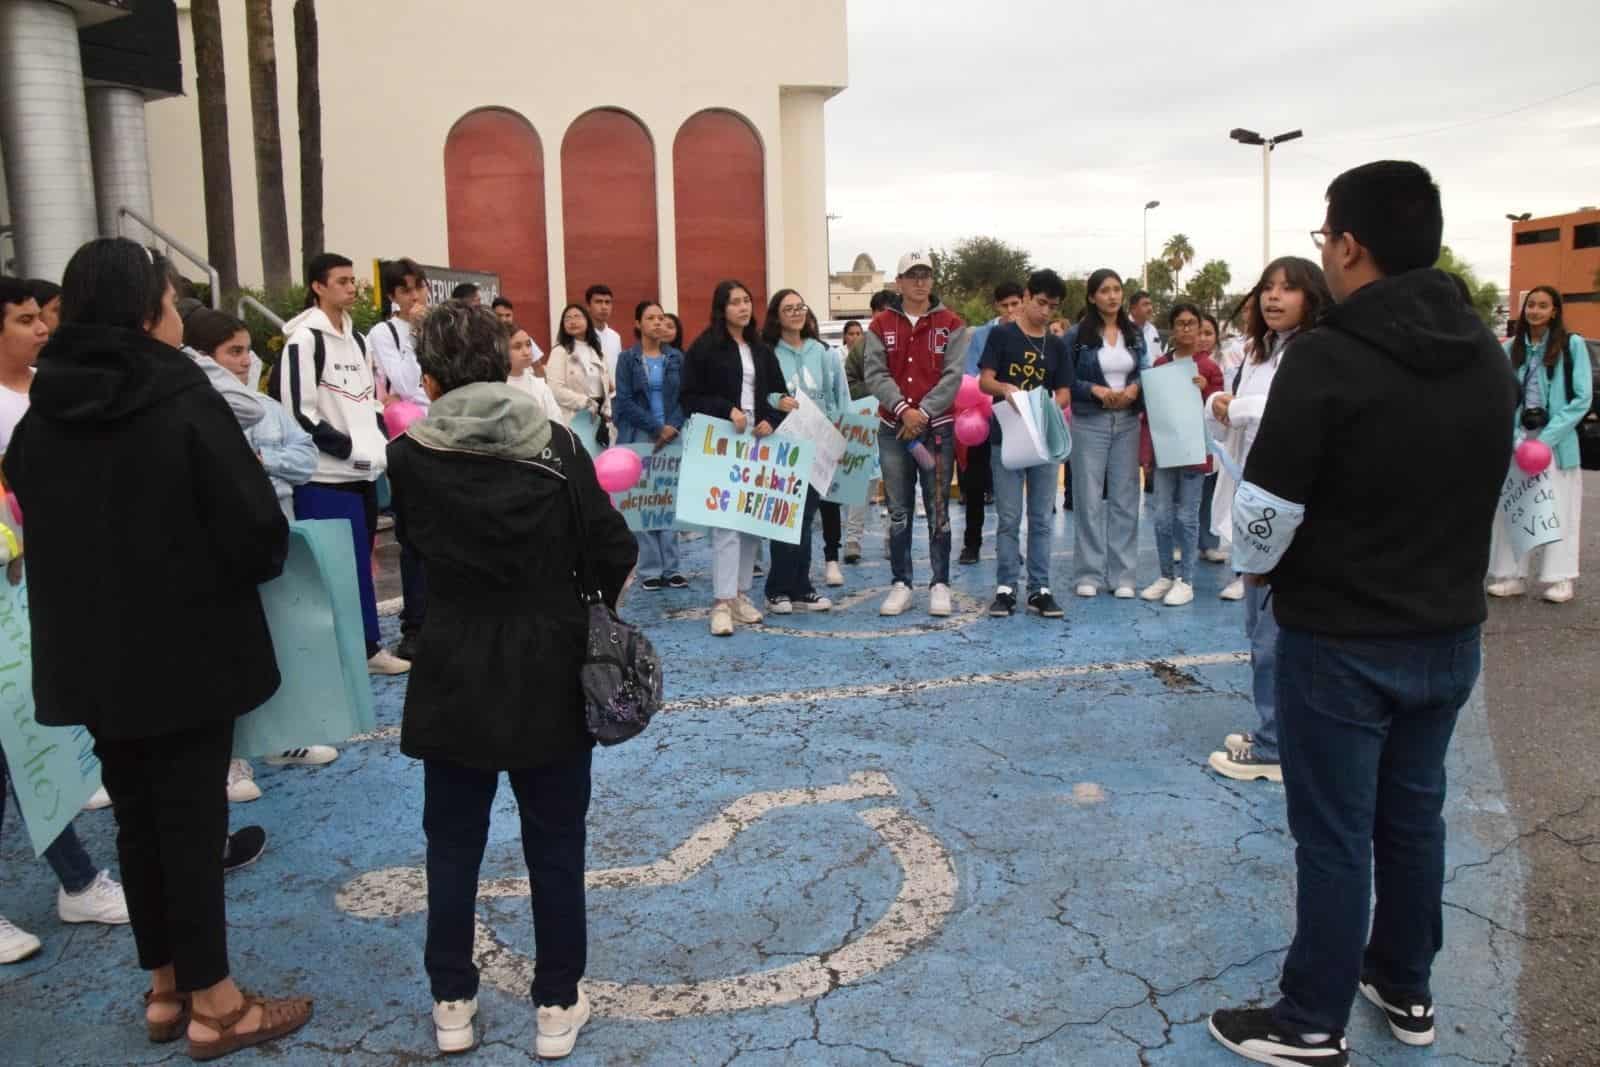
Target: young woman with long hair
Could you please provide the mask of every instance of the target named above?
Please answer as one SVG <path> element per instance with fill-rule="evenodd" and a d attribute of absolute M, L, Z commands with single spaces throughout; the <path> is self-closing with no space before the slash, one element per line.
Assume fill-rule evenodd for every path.
<path fill-rule="evenodd" d="M 1319 265 L 1300 257 L 1284 257 L 1270 263 L 1248 297 L 1246 361 L 1224 380 L 1224 390 L 1212 396 L 1206 410 L 1209 433 L 1224 445 L 1238 469 L 1243 470 L 1268 402 L 1271 384 L 1293 338 L 1311 325 L 1334 302 Z M 1240 780 L 1283 780 L 1279 764 L 1275 690 L 1276 681 L 1275 652 L 1278 630 L 1271 606 L 1271 586 L 1248 585 L 1238 580 L 1221 594 L 1225 598 L 1246 600 L 1246 632 L 1250 639 L 1254 699 L 1260 723 L 1255 731 L 1227 735 L 1223 750 L 1211 753 L 1210 764 L 1220 774 Z M 1213 528 L 1224 543 L 1231 542 L 1231 514 L 1237 485 L 1225 470 L 1220 472 L 1212 507 Z"/>
<path fill-rule="evenodd" d="M 1566 603 L 1575 597 L 1574 583 L 1579 575 L 1583 486 L 1577 427 L 1590 412 L 1593 394 L 1592 370 L 1583 338 L 1565 329 L 1561 294 L 1553 287 L 1541 284 L 1526 295 L 1513 337 L 1504 345 L 1522 389 L 1516 424 L 1522 436 L 1541 440 L 1553 453 L 1550 476 L 1562 538 L 1537 550 L 1542 556 L 1538 579 L 1548 585 L 1542 597 L 1550 603 Z M 1504 513 L 1498 514 L 1493 529 L 1488 593 L 1499 598 L 1524 594 L 1533 553 L 1517 559 L 1506 529 Z"/>
<path fill-rule="evenodd" d="M 545 378 L 563 412 L 567 423 L 581 411 L 587 411 L 599 419 L 603 435 L 602 444 L 609 444 L 610 436 L 606 425 L 611 413 L 610 398 L 614 390 L 614 383 L 601 353 L 601 342 L 588 311 L 580 303 L 566 305 L 557 323 L 556 333 L 548 358 Z"/>
<path fill-rule="evenodd" d="M 648 299 L 638 303 L 634 316 L 635 344 L 619 353 L 617 364 L 617 390 L 613 405 L 619 444 L 652 444 L 657 451 L 676 441 L 686 418 L 680 401 L 683 354 L 666 343 L 674 328 L 658 302 Z M 686 589 L 689 583 L 680 571 L 676 529 L 635 532 L 639 548 L 638 570 L 643 590 Z"/>
<path fill-rule="evenodd" d="M 509 338 L 509 372 L 507 383 L 530 395 L 550 419 L 558 424 L 565 425 L 565 415 L 540 369 L 541 353 L 527 330 L 514 322 L 504 325 Z"/>

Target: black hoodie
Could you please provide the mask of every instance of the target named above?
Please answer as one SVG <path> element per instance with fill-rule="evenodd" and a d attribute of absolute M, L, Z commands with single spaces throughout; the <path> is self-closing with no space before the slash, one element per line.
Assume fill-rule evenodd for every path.
<path fill-rule="evenodd" d="M 1449 275 L 1429 268 L 1389 277 L 1361 288 L 1289 345 L 1246 467 L 1245 480 L 1306 509 L 1303 523 L 1271 577 L 1276 618 L 1284 626 L 1337 636 L 1398 637 L 1439 633 L 1480 623 L 1487 617 L 1484 591 L 1491 529 L 1500 491 L 1509 470 L 1516 385 L 1499 344 L 1463 300 Z"/>
<path fill-rule="evenodd" d="M 4 458 L 4 472 L 23 510 L 37 718 L 46 725 L 87 725 L 97 738 L 151 737 L 212 725 L 256 708 L 275 692 L 280 680 L 256 585 L 279 574 L 287 548 L 287 527 L 268 477 L 221 396 L 188 356 L 135 330 L 64 324 L 41 352 L 26 415 L 20 421 Z"/>

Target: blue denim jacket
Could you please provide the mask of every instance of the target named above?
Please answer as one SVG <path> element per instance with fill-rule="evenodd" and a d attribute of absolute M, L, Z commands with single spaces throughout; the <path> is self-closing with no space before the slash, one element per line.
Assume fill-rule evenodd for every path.
<path fill-rule="evenodd" d="M 1101 344 L 1097 340 L 1093 346 L 1078 343 L 1078 326 L 1074 325 L 1064 338 L 1073 361 L 1072 409 L 1074 416 L 1099 414 L 1107 411 L 1091 391 L 1094 386 L 1109 386 L 1099 362 Z M 1146 365 L 1146 346 L 1142 331 L 1124 331 L 1124 341 L 1135 358 L 1135 366 L 1127 380 L 1130 385 L 1139 382 L 1141 368 Z M 1129 411 L 1138 412 L 1143 410 L 1142 389 L 1140 398 Z"/>
<path fill-rule="evenodd" d="M 652 443 L 663 424 L 654 418 L 650 405 L 648 380 L 640 346 L 634 345 L 619 353 L 616 370 L 616 392 L 612 406 L 613 419 L 617 429 L 617 444 Z M 662 351 L 665 362 L 662 393 L 664 422 L 681 431 L 686 416 L 679 401 L 683 355 L 676 349 L 663 344 Z"/>

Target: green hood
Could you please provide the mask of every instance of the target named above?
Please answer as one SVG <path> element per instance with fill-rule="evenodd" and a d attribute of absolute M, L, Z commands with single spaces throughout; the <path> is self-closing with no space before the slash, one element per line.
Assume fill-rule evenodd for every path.
<path fill-rule="evenodd" d="M 552 431 L 548 417 L 530 395 L 505 383 L 480 382 L 457 388 L 445 394 L 432 404 L 426 417 L 409 427 L 406 435 L 430 449 L 470 452 L 515 460 L 538 459 L 550 443 Z"/>

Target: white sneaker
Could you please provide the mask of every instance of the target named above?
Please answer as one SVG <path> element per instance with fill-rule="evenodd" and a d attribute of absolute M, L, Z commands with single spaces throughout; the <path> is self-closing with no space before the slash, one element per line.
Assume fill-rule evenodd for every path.
<path fill-rule="evenodd" d="M 792 599 L 786 596 L 777 596 L 767 601 L 767 612 L 776 615 L 791 615 L 794 609 Z"/>
<path fill-rule="evenodd" d="M 88 887 L 76 894 L 69 894 L 63 889 L 58 890 L 58 917 L 64 923 L 97 923 L 107 925 L 124 925 L 130 922 L 123 888 L 102 869 Z"/>
<path fill-rule="evenodd" d="M 1570 581 L 1562 581 L 1549 586 L 1542 595 L 1544 600 L 1550 603 L 1558 604 L 1570 602 L 1575 596 L 1574 584 Z"/>
<path fill-rule="evenodd" d="M 476 1041 L 474 1022 L 478 1007 L 477 998 L 468 1000 L 435 1002 L 432 1011 L 437 1045 L 441 1053 L 449 1054 L 465 1052 L 475 1047 Z"/>
<path fill-rule="evenodd" d="M 742 625 L 751 625 L 760 624 L 764 618 L 763 614 L 754 604 L 746 594 L 741 593 L 729 604 L 734 620 Z"/>
<path fill-rule="evenodd" d="M 731 636 L 734 631 L 734 625 L 731 606 L 728 602 L 719 602 L 713 606 L 710 618 L 710 631 L 713 636 Z"/>
<path fill-rule="evenodd" d="M 103 785 L 94 791 L 84 804 L 82 810 L 88 812 L 102 810 L 111 806 L 112 802 L 106 789 Z"/>
<path fill-rule="evenodd" d="M 566 1057 L 572 1051 L 579 1033 L 590 1017 L 590 1005 L 585 993 L 580 986 L 577 1002 L 570 1007 L 541 1006 L 536 1009 L 537 1021 L 536 1054 L 542 1059 L 557 1059 Z"/>
<path fill-rule="evenodd" d="M 1238 601 L 1244 599 L 1245 589 L 1243 578 L 1239 576 L 1219 593 L 1219 598 L 1226 601 Z"/>
<path fill-rule="evenodd" d="M 947 584 L 938 583 L 931 586 L 929 598 L 929 615 L 936 617 L 946 617 L 951 615 L 953 608 L 951 591 Z"/>
<path fill-rule="evenodd" d="M 1092 598 L 1098 595 L 1098 588 L 1094 585 L 1090 583 L 1084 583 L 1078 585 L 1075 590 L 1077 596 L 1085 598 Z"/>
<path fill-rule="evenodd" d="M 226 782 L 227 786 L 227 797 L 230 803 L 246 803 L 261 798 L 262 792 L 253 779 L 253 768 L 248 760 L 234 759 L 230 761 Z"/>
<path fill-rule="evenodd" d="M 897 616 L 903 613 L 912 603 L 913 595 L 909 586 L 902 582 L 895 582 L 880 606 L 880 616 Z"/>
<path fill-rule="evenodd" d="M 1143 600 L 1152 602 L 1162 600 L 1174 586 L 1174 579 L 1162 577 L 1146 587 L 1140 595 Z"/>
<path fill-rule="evenodd" d="M 31 957 L 41 950 L 41 942 L 36 936 L 17 927 L 0 915 L 0 964 L 8 964 L 22 961 Z"/>
<path fill-rule="evenodd" d="M 840 587 L 844 585 L 844 579 L 840 565 L 836 562 L 827 562 L 825 570 L 825 584 L 830 587 Z"/>
<path fill-rule="evenodd" d="M 333 762 L 340 755 L 335 747 L 324 745 L 314 745 L 287 750 L 274 756 L 266 757 L 266 763 L 275 766 L 320 766 Z"/>
<path fill-rule="evenodd" d="M 1526 585 L 1523 580 L 1514 578 L 1492 581 L 1487 587 L 1487 595 L 1498 598 L 1506 598 L 1524 595 L 1526 591 Z"/>
<path fill-rule="evenodd" d="M 1132 586 L 1120 586 L 1116 588 L 1114 595 L 1116 599 L 1132 599 L 1136 597 L 1136 592 Z"/>
<path fill-rule="evenodd" d="M 1193 587 L 1188 583 L 1181 580 L 1176 580 L 1162 602 L 1164 606 L 1175 607 L 1189 605 L 1194 599 Z"/>
<path fill-rule="evenodd" d="M 411 668 L 411 662 L 401 659 L 386 649 L 380 648 L 367 662 L 369 674 L 376 675 L 393 676 L 407 673 Z"/>

